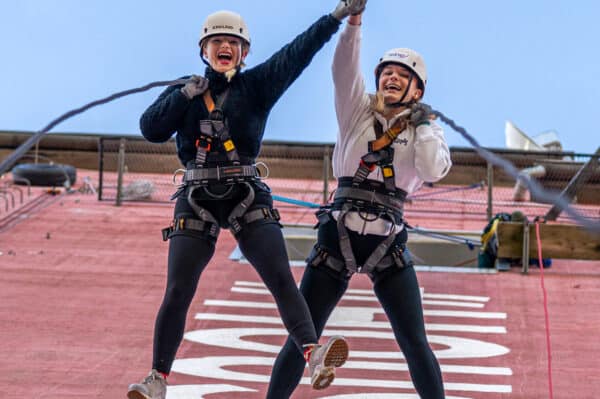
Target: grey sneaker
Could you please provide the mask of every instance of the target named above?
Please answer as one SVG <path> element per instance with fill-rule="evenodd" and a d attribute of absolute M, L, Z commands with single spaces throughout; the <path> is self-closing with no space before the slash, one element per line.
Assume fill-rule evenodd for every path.
<path fill-rule="evenodd" d="M 325 345 L 316 345 L 313 349 L 308 362 L 309 372 L 313 389 L 320 390 L 327 388 L 331 384 L 335 377 L 335 368 L 343 365 L 348 358 L 349 350 L 346 340 L 340 336 L 332 336 Z"/>
<path fill-rule="evenodd" d="M 158 371 L 153 369 L 150 373 L 141 383 L 135 384 L 130 384 L 127 395 L 128 399 L 166 399 L 166 388 L 167 384 L 165 378 Z"/>

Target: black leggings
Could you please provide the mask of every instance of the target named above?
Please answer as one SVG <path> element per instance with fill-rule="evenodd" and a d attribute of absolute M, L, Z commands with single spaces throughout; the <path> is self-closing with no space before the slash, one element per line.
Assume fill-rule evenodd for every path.
<path fill-rule="evenodd" d="M 187 312 L 193 298 L 202 272 L 214 254 L 216 240 L 207 238 L 193 231 L 183 231 L 171 236 L 169 248 L 167 283 L 165 295 L 156 319 L 154 337 L 153 368 L 164 373 L 169 373 L 177 351 L 183 337 Z M 317 337 L 306 302 L 299 292 L 289 266 L 289 262 L 280 225 L 274 221 L 257 221 L 244 227 L 236 238 L 241 251 L 257 271 L 274 298 L 284 325 L 288 331 L 300 357 L 302 345 L 316 343 Z M 179 198 L 175 208 L 175 215 L 194 215 L 185 198 Z M 213 213 L 220 220 L 218 211 Z"/>
<path fill-rule="evenodd" d="M 419 288 L 415 270 L 411 267 L 403 268 L 391 267 L 371 277 L 375 293 L 390 321 L 396 340 L 406 359 L 412 380 L 418 393 L 422 399 L 444 399 L 443 381 L 439 365 L 428 343 L 426 336 Z M 301 282 L 300 289 L 307 301 L 318 336 L 320 337 L 328 318 L 348 287 L 348 279 L 324 265 L 315 267 L 307 266 Z M 274 363 L 267 399 L 284 399 L 289 398 L 300 381 L 305 365 L 304 359 L 295 347 L 292 341 L 289 337 Z M 382 239 L 380 236 L 367 235 L 361 236 L 350 231 L 352 246 L 358 262 L 363 262 Z M 339 247 L 335 222 L 329 222 L 319 228 L 319 244 L 339 256 Z M 399 240 L 406 242 L 406 233 L 401 233 Z"/>

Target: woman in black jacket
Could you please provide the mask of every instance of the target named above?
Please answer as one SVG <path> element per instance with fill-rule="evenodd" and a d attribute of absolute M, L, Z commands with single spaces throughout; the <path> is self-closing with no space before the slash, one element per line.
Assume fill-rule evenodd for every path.
<path fill-rule="evenodd" d="M 223 11 L 210 15 L 203 26 L 199 43 L 202 59 L 207 65 L 204 77 L 192 76 L 186 84 L 167 88 L 143 114 L 140 122 L 142 134 L 150 142 L 165 142 L 175 133 L 179 159 L 186 168 L 181 188 L 175 194 L 176 201 L 172 225 L 162 231 L 164 239 L 169 241 L 167 287 L 155 324 L 152 372 L 140 383 L 130 385 L 128 395 L 129 399 L 164 399 L 166 395 L 166 379 L 183 336 L 186 316 L 201 274 L 213 255 L 220 228 L 230 228 L 243 254 L 255 268 L 272 294 L 286 328 L 309 364 L 309 372 L 314 389 L 326 388 L 333 378 L 333 368 L 344 364 L 348 354 L 347 344 L 342 337 L 332 337 L 325 345 L 317 345 L 318 340 L 308 308 L 297 287 L 291 272 L 277 213 L 274 209 L 269 187 L 259 180 L 255 165 L 268 115 L 275 103 L 308 65 L 316 53 L 338 29 L 341 20 L 362 10 L 367 0 L 342 0 L 331 14 L 322 17 L 264 63 L 242 72 L 243 62 L 249 50 L 250 40 L 247 27 L 239 14 Z"/>

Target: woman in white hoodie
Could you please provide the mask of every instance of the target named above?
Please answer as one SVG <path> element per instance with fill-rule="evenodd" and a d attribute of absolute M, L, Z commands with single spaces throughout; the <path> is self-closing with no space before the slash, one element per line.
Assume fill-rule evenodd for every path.
<path fill-rule="evenodd" d="M 322 333 L 329 316 L 347 289 L 349 280 L 355 273 L 366 273 L 373 282 L 374 291 L 389 319 L 397 342 L 405 357 L 416 390 L 423 399 L 445 398 L 440 367 L 427 341 L 418 282 L 406 245 L 407 235 L 403 220 L 403 203 L 407 195 L 413 193 L 425 182 L 435 182 L 444 177 L 451 167 L 450 154 L 441 127 L 433 121 L 430 107 L 420 102 L 427 83 L 426 67 L 420 55 L 411 49 L 400 48 L 387 51 L 375 68 L 376 95 L 368 95 L 360 68 L 361 13 L 350 17 L 337 45 L 333 66 L 333 77 L 335 88 L 335 102 L 339 131 L 333 157 L 333 170 L 339 184 L 333 202 L 316 213 L 319 220 L 318 241 L 308 259 L 300 289 L 307 301 L 318 336 Z M 305 362 L 289 338 L 275 361 L 267 397 L 274 399 L 289 398 L 301 379 Z"/>

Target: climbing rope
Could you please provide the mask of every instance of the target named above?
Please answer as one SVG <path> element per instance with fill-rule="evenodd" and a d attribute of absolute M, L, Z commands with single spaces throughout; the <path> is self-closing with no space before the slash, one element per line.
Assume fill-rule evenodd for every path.
<path fill-rule="evenodd" d="M 432 109 L 432 113 L 458 133 L 462 135 L 474 148 L 477 153 L 492 164 L 499 167 L 516 180 L 521 182 L 538 198 L 562 209 L 576 221 L 588 230 L 600 233 L 600 223 L 589 220 L 574 210 L 564 198 L 546 191 L 534 180 L 519 171 L 513 164 L 497 155 L 481 147 L 477 140 L 462 127 L 439 111 Z M 188 79 L 177 79 L 177 80 L 153 82 L 143 86 L 119 92 L 67 112 L 49 123 L 46 127 L 34 134 L 22 144 L 10 155 L 0 163 L 0 175 L 2 175 L 32 147 L 37 143 L 40 138 L 58 124 L 93 107 L 110 102 L 122 97 L 141 92 L 160 86 L 169 86 L 187 83 Z"/>
<path fill-rule="evenodd" d="M 458 125 L 452 120 L 439 111 L 432 110 L 433 114 L 465 138 L 473 147 L 478 154 L 492 164 L 501 168 L 509 175 L 518 181 L 522 182 L 529 190 L 533 194 L 542 201 L 551 203 L 568 213 L 571 217 L 587 229 L 594 232 L 600 233 L 600 223 L 592 221 L 577 213 L 562 196 L 553 194 L 542 188 L 541 185 L 529 176 L 520 172 L 513 164 L 497 155 L 484 148 L 482 148 L 475 138 L 468 133 L 464 128 Z"/>
<path fill-rule="evenodd" d="M 108 103 L 122 97 L 141 92 L 157 87 L 184 84 L 189 80 L 186 79 L 177 79 L 177 80 L 153 82 L 143 86 L 115 93 L 106 97 L 89 103 L 85 105 L 67 112 L 53 120 L 44 128 L 36 132 L 16 149 L 16 150 L 0 163 L 0 175 L 4 174 L 16 162 L 23 157 L 26 152 L 38 142 L 40 138 L 58 124 L 74 116 L 84 112 L 93 107 Z"/>

